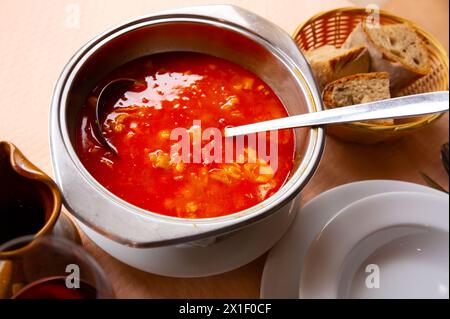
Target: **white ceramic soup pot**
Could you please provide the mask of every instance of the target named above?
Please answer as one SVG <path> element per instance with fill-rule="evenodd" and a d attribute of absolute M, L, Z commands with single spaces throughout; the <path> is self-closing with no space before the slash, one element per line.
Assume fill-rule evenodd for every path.
<path fill-rule="evenodd" d="M 182 51 L 200 52 L 229 60 L 256 74 L 270 86 L 280 99 L 290 115 L 313 112 L 322 110 L 321 99 L 307 62 L 289 35 L 274 24 L 244 9 L 226 5 L 215 5 L 183 8 L 161 12 L 130 21 L 101 34 L 82 47 L 70 60 L 56 83 L 51 104 L 50 133 L 51 150 L 55 178 L 62 192 L 65 206 L 77 220 L 85 232 L 101 247 L 119 260 L 146 271 L 176 276 L 196 276 L 221 272 L 234 268 L 262 254 L 274 244 L 284 233 L 297 213 L 298 194 L 312 176 L 320 160 L 324 141 L 323 128 L 304 128 L 295 130 L 296 151 L 293 170 L 285 184 L 273 195 L 257 205 L 230 215 L 215 218 L 189 219 L 166 216 L 139 208 L 117 197 L 96 181 L 85 168 L 78 157 L 75 148 L 77 118 L 87 96 L 100 79 L 119 66 L 140 57 L 163 52 Z M 177 249 L 184 255 L 194 256 L 201 248 L 204 253 L 196 259 L 224 259 L 230 253 L 230 246 L 234 246 L 234 264 L 226 265 L 220 261 L 203 269 L 193 262 L 191 271 L 182 265 L 170 270 L 158 259 L 170 257 L 155 256 L 155 252 Z M 211 256 L 212 247 L 221 243 L 228 245 L 219 256 Z M 244 255 L 236 259 L 236 250 L 240 250 Z M 175 259 L 190 259 L 176 255 Z"/>

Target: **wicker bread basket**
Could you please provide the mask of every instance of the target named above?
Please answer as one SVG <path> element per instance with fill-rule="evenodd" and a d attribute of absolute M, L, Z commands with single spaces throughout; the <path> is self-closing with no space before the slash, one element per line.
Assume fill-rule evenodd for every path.
<path fill-rule="evenodd" d="M 293 36 L 294 40 L 302 51 L 308 50 L 329 44 L 340 47 L 358 23 L 367 18 L 368 14 L 365 8 L 341 8 L 317 14 L 298 27 Z M 448 56 L 444 48 L 434 37 L 412 22 L 380 10 L 379 15 L 380 24 L 406 23 L 413 27 L 424 42 L 428 51 L 432 67 L 431 72 L 400 91 L 397 95 L 404 95 L 445 90 L 449 90 L 449 67 Z M 369 144 L 396 139 L 425 126 L 438 119 L 441 115 L 429 115 L 408 120 L 387 126 L 357 122 L 353 123 L 329 126 L 327 132 L 347 141 Z"/>

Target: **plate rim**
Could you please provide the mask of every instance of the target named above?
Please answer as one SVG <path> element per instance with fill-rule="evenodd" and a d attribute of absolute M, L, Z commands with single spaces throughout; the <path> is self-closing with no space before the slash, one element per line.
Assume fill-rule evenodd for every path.
<path fill-rule="evenodd" d="M 273 268 L 280 266 L 280 262 L 274 263 L 274 255 L 286 255 L 282 248 L 287 245 L 292 246 L 290 235 L 299 226 L 305 215 L 312 214 L 311 210 L 320 202 L 326 202 L 330 200 L 332 196 L 340 196 L 344 192 L 350 191 L 355 188 L 365 188 L 363 189 L 382 188 L 387 191 L 363 191 L 370 193 L 361 198 L 364 198 L 372 195 L 386 193 L 398 190 L 402 188 L 414 189 L 418 192 L 422 193 L 433 194 L 441 196 L 448 196 L 448 195 L 424 185 L 402 180 L 376 179 L 354 181 L 333 187 L 319 194 L 304 205 L 300 210 L 288 231 L 267 254 L 261 278 L 260 287 L 260 299 L 273 298 L 287 298 L 296 299 L 300 296 L 290 296 L 285 295 L 281 297 L 274 290 L 273 285 L 268 283 L 275 277 L 271 274 Z M 332 212 L 333 216 L 338 212 L 339 208 L 336 212 Z M 325 221 L 320 229 L 327 223 Z M 300 251 L 294 254 L 299 255 Z M 285 258 L 277 258 L 284 260 Z"/>
<path fill-rule="evenodd" d="M 426 202 L 430 204 L 435 203 L 440 206 L 448 207 L 448 200 L 441 196 L 416 192 L 404 192 L 400 191 L 377 194 L 356 201 L 340 210 L 322 229 L 318 234 L 309 248 L 304 262 L 305 266 L 301 275 L 299 290 L 299 298 L 339 298 L 338 291 L 340 280 L 339 269 L 344 265 L 347 258 L 354 248 L 369 236 L 383 230 L 394 227 L 410 226 L 415 227 L 422 227 L 445 232 L 449 231 L 448 223 L 441 223 L 440 217 L 448 217 L 443 210 L 437 211 L 433 210 L 424 215 L 422 211 L 415 210 L 414 205 L 405 204 L 405 199 L 416 201 L 417 205 Z M 335 232 L 341 228 L 343 224 L 348 224 L 349 220 L 354 220 L 355 215 L 368 216 L 367 220 L 361 218 L 357 228 L 346 236 L 331 250 L 326 247 Z M 316 288 L 312 290 L 308 288 L 317 277 L 328 278 L 327 283 L 322 285 L 322 290 Z M 394 207 L 393 202 L 402 205 L 407 205 L 414 210 L 406 216 L 400 211 L 392 211 Z M 314 266 L 317 262 L 316 254 L 323 254 L 324 250 L 329 264 L 325 260 L 324 267 Z M 373 220 L 367 214 L 378 206 L 379 213 Z M 336 250 L 343 250 L 344 254 L 336 257 Z M 320 286 L 320 281 L 313 284 Z M 331 265 L 336 262 L 335 268 Z"/>

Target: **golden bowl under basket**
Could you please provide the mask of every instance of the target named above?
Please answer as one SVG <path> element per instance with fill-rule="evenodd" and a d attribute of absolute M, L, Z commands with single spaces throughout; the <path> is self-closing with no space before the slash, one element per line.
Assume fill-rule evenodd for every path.
<path fill-rule="evenodd" d="M 328 44 L 340 47 L 355 27 L 372 13 L 364 8 L 341 8 L 320 13 L 314 16 L 298 27 L 293 36 L 295 41 L 301 50 L 305 51 Z M 379 9 L 379 20 L 380 24 L 406 23 L 413 27 L 426 45 L 432 65 L 432 71 L 427 75 L 422 77 L 396 94 L 397 95 L 407 95 L 427 92 L 449 90 L 449 67 L 448 56 L 442 45 L 430 34 L 412 22 Z M 404 120 L 393 125 L 386 126 L 359 122 L 328 126 L 327 132 L 347 141 L 369 144 L 396 139 L 425 126 L 438 119 L 441 115 L 430 115 Z"/>

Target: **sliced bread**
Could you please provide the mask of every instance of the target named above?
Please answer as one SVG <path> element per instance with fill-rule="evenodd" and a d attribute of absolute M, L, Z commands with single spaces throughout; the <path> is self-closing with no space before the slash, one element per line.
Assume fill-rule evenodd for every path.
<path fill-rule="evenodd" d="M 366 46 L 369 51 L 371 58 L 371 72 L 388 72 L 390 75 L 390 86 L 392 91 L 395 92 L 405 87 L 421 76 L 428 74 L 431 70 L 431 66 L 426 48 L 423 42 L 416 33 L 413 28 L 405 24 L 394 24 L 374 26 L 364 23 L 360 23 L 352 32 L 343 45 L 343 48 L 349 48 L 362 46 Z"/>
<path fill-rule="evenodd" d="M 336 48 L 331 45 L 324 45 L 324 46 L 305 52 L 305 55 L 312 69 L 315 78 L 320 90 L 322 91 L 326 84 L 339 78 L 353 74 L 369 72 L 370 62 L 370 57 L 367 49 L 363 46 L 346 49 Z"/>
<path fill-rule="evenodd" d="M 323 91 L 323 98 L 324 106 L 329 109 L 332 108 L 340 107 L 386 99 L 390 98 L 389 81 L 389 74 L 385 72 L 375 72 L 371 73 L 357 74 L 338 79 L 328 84 Z M 388 119 L 386 120 L 377 120 L 367 121 L 370 123 L 382 125 L 394 125 L 394 120 Z"/>

